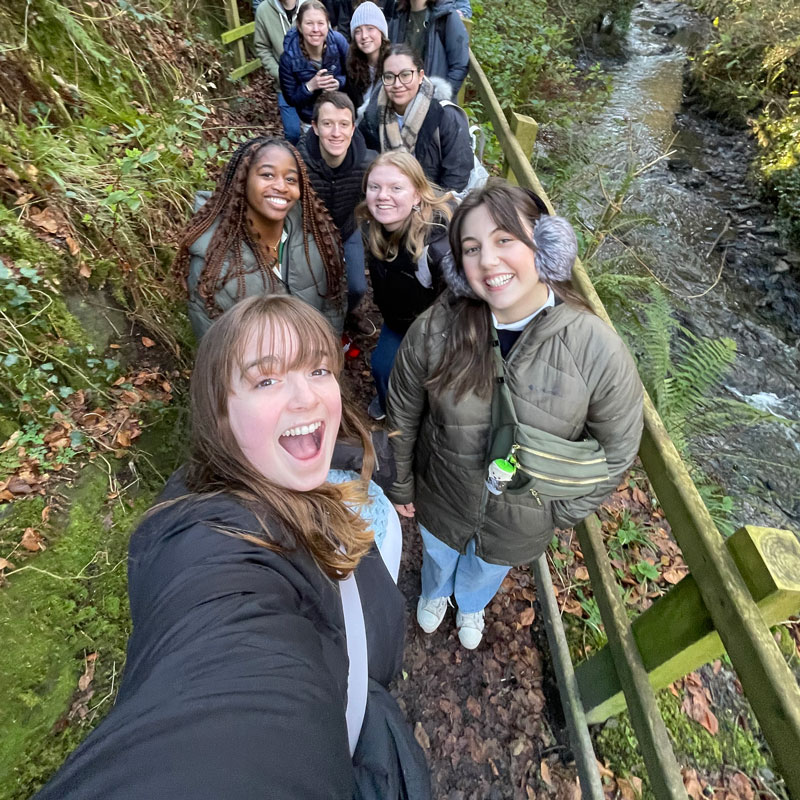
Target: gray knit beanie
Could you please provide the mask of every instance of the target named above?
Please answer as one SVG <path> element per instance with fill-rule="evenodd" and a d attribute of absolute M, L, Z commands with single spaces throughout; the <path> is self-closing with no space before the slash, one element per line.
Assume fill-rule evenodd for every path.
<path fill-rule="evenodd" d="M 547 284 L 569 280 L 577 257 L 577 238 L 571 225 L 564 217 L 544 215 L 534 222 L 532 240 L 535 256 L 535 266 L 540 279 Z M 462 267 L 452 259 L 441 264 L 444 277 L 451 291 L 457 296 L 478 299 L 467 280 Z"/>
<path fill-rule="evenodd" d="M 352 15 L 350 25 L 351 36 L 353 35 L 357 27 L 364 25 L 370 25 L 375 27 L 380 30 L 384 37 L 388 39 L 388 27 L 386 19 L 381 9 L 373 2 L 367 0 L 356 7 Z"/>

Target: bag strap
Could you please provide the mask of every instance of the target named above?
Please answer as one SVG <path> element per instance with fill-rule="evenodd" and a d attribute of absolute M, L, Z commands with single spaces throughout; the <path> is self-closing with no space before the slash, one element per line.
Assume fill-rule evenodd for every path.
<path fill-rule="evenodd" d="M 492 405 L 492 426 L 495 431 L 503 425 L 512 424 L 516 426 L 518 422 L 511 394 L 507 384 L 504 361 L 501 350 L 498 333 L 493 323 L 491 329 L 491 340 L 492 354 L 495 365 L 495 372 L 494 389 Z"/>
<path fill-rule="evenodd" d="M 368 656 L 365 624 L 357 582 L 352 572 L 345 580 L 339 582 L 344 619 L 347 651 L 349 663 L 346 714 L 349 746 L 351 757 L 355 751 L 363 724 L 367 702 L 368 686 Z"/>

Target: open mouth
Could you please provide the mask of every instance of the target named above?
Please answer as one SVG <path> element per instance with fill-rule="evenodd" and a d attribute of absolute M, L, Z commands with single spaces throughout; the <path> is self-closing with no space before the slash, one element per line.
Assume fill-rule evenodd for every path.
<path fill-rule="evenodd" d="M 281 208 L 285 208 L 288 204 L 289 201 L 285 198 L 275 196 L 265 197 L 265 200 L 272 205 Z"/>
<path fill-rule="evenodd" d="M 485 280 L 485 285 L 491 289 L 496 289 L 501 288 L 508 284 L 514 276 L 511 274 L 502 275 L 494 276 Z"/>
<path fill-rule="evenodd" d="M 302 461 L 312 459 L 320 453 L 326 425 L 320 420 L 309 424 L 290 428 L 279 437 L 279 444 L 294 458 Z"/>

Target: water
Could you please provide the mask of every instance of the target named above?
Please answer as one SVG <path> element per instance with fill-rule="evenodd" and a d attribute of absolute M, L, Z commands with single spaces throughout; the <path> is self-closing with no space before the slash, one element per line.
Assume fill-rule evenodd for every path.
<path fill-rule="evenodd" d="M 619 232 L 599 251 L 601 260 L 633 253 L 674 296 L 681 322 L 699 335 L 734 338 L 738 348 L 737 362 L 718 393 L 787 420 L 800 420 L 800 315 L 783 301 L 798 297 L 799 267 L 779 275 L 773 273 L 779 258 L 797 259 L 797 253 L 786 252 L 772 234 L 755 235 L 764 224 L 768 209 L 761 208 L 743 180 L 753 150 L 744 133 L 721 135 L 683 104 L 682 87 L 687 48 L 707 35 L 709 24 L 678 3 L 646 0 L 635 9 L 623 46 L 625 59 L 609 68 L 614 78 L 613 94 L 600 116 L 585 127 L 588 167 L 572 181 L 571 188 L 584 194 L 578 211 L 586 220 L 597 219 L 605 203 L 601 183 L 610 195 L 629 165 L 652 165 L 634 184 L 624 202 L 625 213 L 643 216 L 652 222 Z M 740 425 L 723 434 L 710 434 L 700 438 L 696 451 L 699 464 L 725 487 L 736 503 L 735 522 L 800 529 L 800 430 L 777 423 L 755 426 Z M 658 33 L 662 30 L 677 30 L 672 37 Z"/>

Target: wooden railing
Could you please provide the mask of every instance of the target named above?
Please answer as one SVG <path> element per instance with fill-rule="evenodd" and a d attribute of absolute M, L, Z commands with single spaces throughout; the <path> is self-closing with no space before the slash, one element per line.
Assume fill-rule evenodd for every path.
<path fill-rule="evenodd" d="M 727 651 L 791 796 L 800 800 L 800 690 L 768 628 L 800 610 L 800 541 L 789 531 L 746 526 L 725 542 L 716 527 L 649 397 L 645 395 L 643 439 L 638 453 L 691 573 L 631 623 L 623 604 L 603 540 L 599 519 L 593 515 L 576 528 L 609 644 L 578 666 L 571 681 L 561 688 L 570 703 L 583 705 L 570 730 L 580 739 L 580 721 L 601 722 L 627 705 L 656 798 L 686 800 L 683 780 L 653 693 Z M 535 120 L 502 108 L 480 64 L 471 51 L 469 76 L 504 153 L 506 177 L 538 193 L 551 212 L 555 210 L 530 163 L 536 135 Z M 235 0 L 224 0 L 229 30 L 221 36 L 225 44 L 233 43 L 236 67 L 229 77 L 239 79 L 261 66 L 259 60 L 247 61 L 243 39 L 254 32 L 254 22 L 241 25 Z M 578 261 L 572 276 L 595 313 L 611 323 L 583 265 Z M 594 797 L 595 793 L 581 774 L 585 795 Z M 545 580 L 540 566 L 536 565 L 537 579 Z"/>
<path fill-rule="evenodd" d="M 580 692 L 589 722 L 598 722 L 621 710 L 624 695 L 654 792 L 658 798 L 686 798 L 682 780 L 652 689 L 661 688 L 727 650 L 791 796 L 800 798 L 800 690 L 768 627 L 800 610 L 800 544 L 793 532 L 745 526 L 726 543 L 717 529 L 649 397 L 645 396 L 644 431 L 639 455 L 691 573 L 631 625 L 621 599 L 602 538 L 599 520 L 594 515 L 576 528 L 608 638 L 608 646 L 576 668 Z M 530 163 L 534 121 L 502 109 L 481 66 L 471 52 L 469 76 L 503 150 L 509 173 L 519 184 L 535 191 L 553 211 L 552 205 Z M 575 282 L 595 312 L 611 323 L 582 264 L 577 263 L 574 272 Z"/>

